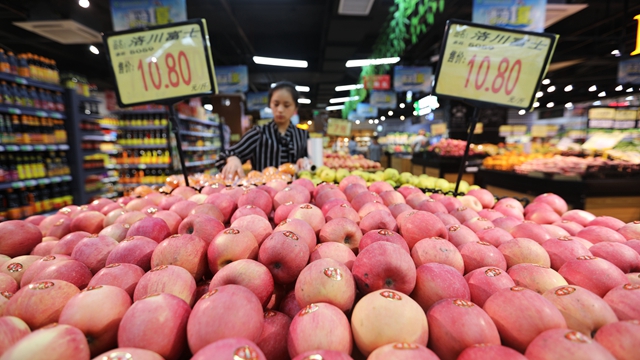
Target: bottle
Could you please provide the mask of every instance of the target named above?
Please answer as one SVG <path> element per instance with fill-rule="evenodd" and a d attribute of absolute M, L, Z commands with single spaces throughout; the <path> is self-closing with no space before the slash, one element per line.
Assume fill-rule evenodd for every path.
<path fill-rule="evenodd" d="M 6 73 L 10 73 L 10 64 L 9 66 L 8 58 L 3 49 L 0 49 L 0 72 Z"/>
<path fill-rule="evenodd" d="M 18 220 L 22 218 L 22 209 L 20 203 L 20 199 L 17 193 L 10 187 L 7 191 L 7 219 L 12 220 Z"/>
<path fill-rule="evenodd" d="M 57 67 L 56 61 L 51 59 L 50 64 L 51 62 L 52 79 L 51 79 L 53 83 L 58 84 L 60 83 L 60 77 L 59 70 Z"/>
<path fill-rule="evenodd" d="M 23 144 L 23 128 L 17 115 L 11 115 L 11 121 L 13 133 L 14 143 L 19 144 Z"/>
<path fill-rule="evenodd" d="M 15 104 L 15 99 L 12 92 L 10 88 L 5 81 L 1 81 L 0 84 L 0 92 L 2 93 L 3 99 L 3 103 L 7 105 L 11 105 Z"/>
<path fill-rule="evenodd" d="M 7 202 L 6 195 L 4 192 L 0 192 L 0 222 L 7 220 L 7 210 L 8 210 L 7 206 Z"/>
<path fill-rule="evenodd" d="M 37 90 L 36 89 L 35 87 L 30 87 L 29 90 L 29 95 L 33 102 L 33 106 L 36 108 L 41 109 L 43 109 L 42 102 Z"/>
<path fill-rule="evenodd" d="M 35 107 L 35 102 L 34 98 L 33 98 L 25 85 L 21 85 L 20 89 L 22 96 L 25 100 L 25 106 L 30 107 Z"/>
<path fill-rule="evenodd" d="M 12 83 L 10 90 L 13 95 L 14 103 L 14 105 L 25 106 L 25 104 L 26 100 L 22 97 L 22 94 L 18 87 L 15 83 Z"/>
<path fill-rule="evenodd" d="M 18 70 L 18 75 L 24 77 L 30 77 L 30 70 L 28 62 L 25 54 L 21 54 L 19 55 L 18 56 L 18 65 L 17 72 Z"/>
<path fill-rule="evenodd" d="M 0 116 L 0 143 L 4 144 L 8 144 L 9 142 L 9 136 L 7 127 L 5 125 L 4 117 L 1 113 Z"/>
<path fill-rule="evenodd" d="M 10 71 L 11 74 L 18 75 L 18 62 L 13 52 L 9 51 L 7 54 Z"/>
<path fill-rule="evenodd" d="M 55 101 L 54 101 L 56 109 L 54 109 L 60 112 L 64 112 L 65 110 L 64 100 L 61 92 L 56 92 L 54 98 Z"/>
<path fill-rule="evenodd" d="M 14 181 L 18 181 L 19 176 L 18 173 L 17 168 L 17 164 L 13 155 L 8 155 L 8 181 L 12 182 Z"/>
<path fill-rule="evenodd" d="M 50 191 L 48 186 L 44 185 L 39 185 L 39 190 L 42 206 L 41 204 L 42 210 L 43 212 L 47 212 L 51 210 L 52 209 L 50 196 Z"/>

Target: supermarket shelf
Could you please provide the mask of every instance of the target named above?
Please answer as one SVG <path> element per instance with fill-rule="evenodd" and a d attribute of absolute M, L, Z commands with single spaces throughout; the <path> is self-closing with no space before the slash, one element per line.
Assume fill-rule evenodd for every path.
<path fill-rule="evenodd" d="M 115 177 L 110 177 L 101 179 L 102 182 L 105 183 L 110 183 L 117 182 L 119 181 L 119 177 L 113 176 Z"/>
<path fill-rule="evenodd" d="M 118 126 L 112 125 L 100 124 L 100 127 L 104 129 L 111 130 L 118 130 Z"/>
<path fill-rule="evenodd" d="M 118 192 L 110 192 L 112 193 L 107 193 L 102 195 L 103 198 L 107 198 L 109 199 L 113 198 L 118 197 Z"/>
<path fill-rule="evenodd" d="M 87 97 L 83 95 L 77 94 L 78 98 L 80 101 L 84 101 L 97 103 L 101 103 L 102 101 L 102 100 L 92 97 Z"/>
<path fill-rule="evenodd" d="M 214 126 L 218 126 L 219 125 L 217 122 L 213 122 L 208 120 L 203 120 L 196 118 L 183 115 L 179 114 L 181 115 L 178 116 L 180 120 L 196 123 L 206 125 Z"/>
<path fill-rule="evenodd" d="M 142 114 L 140 115 L 147 114 L 157 114 L 168 113 L 168 110 L 164 109 L 155 109 L 153 110 L 119 110 L 111 111 L 111 113 L 116 115 L 123 114 Z"/>
<path fill-rule="evenodd" d="M 85 175 L 89 176 L 90 175 L 95 175 L 105 173 L 110 170 L 110 169 L 103 167 L 99 168 L 87 169 L 83 169 Z"/>
<path fill-rule="evenodd" d="M 112 150 L 107 150 L 101 151 L 104 153 L 110 155 L 117 155 L 120 151 L 116 149 Z"/>
<path fill-rule="evenodd" d="M 150 186 L 163 186 L 166 184 L 162 183 L 150 183 L 152 184 L 146 183 L 123 183 L 121 185 L 126 186 L 124 187 L 135 186 L 139 186 L 143 185 Z"/>
<path fill-rule="evenodd" d="M 205 160 L 201 161 L 189 162 L 185 163 L 186 168 L 187 167 L 195 167 L 208 165 L 212 164 L 216 162 L 216 160 Z"/>
<path fill-rule="evenodd" d="M 86 191 L 85 189 L 86 195 L 89 198 L 92 198 L 101 195 L 104 189 L 102 188 L 92 191 Z"/>
<path fill-rule="evenodd" d="M 54 84 L 49 83 L 36 80 L 30 78 L 26 78 L 15 75 L 4 73 L 0 73 L 0 80 L 6 80 L 4 81 L 14 82 L 23 85 L 29 86 L 33 86 L 53 91 L 63 92 L 65 90 L 61 86 Z"/>
<path fill-rule="evenodd" d="M 47 111 L 35 108 L 30 107 L 26 107 L 15 105 L 6 105 L 2 104 L 0 107 L 0 112 L 12 114 L 17 115 L 26 114 L 24 115 L 43 117 L 49 117 L 57 119 L 66 119 L 66 115 L 62 113 L 54 111 Z"/>
<path fill-rule="evenodd" d="M 148 130 L 162 130 L 167 129 L 167 126 L 160 126 L 162 125 L 157 126 L 153 125 L 155 126 L 134 126 L 122 127 L 118 127 L 119 130 L 128 131 Z"/>
<path fill-rule="evenodd" d="M 166 144 L 162 145 L 120 145 L 122 149 L 165 149 L 169 146 Z"/>
<path fill-rule="evenodd" d="M 160 169 L 169 168 L 171 164 L 136 164 L 132 165 L 115 165 L 116 169 Z"/>
<path fill-rule="evenodd" d="M 19 188 L 27 186 L 45 185 L 49 184 L 54 183 L 66 182 L 71 181 L 71 176 L 62 176 L 45 178 L 24 180 L 12 182 L 0 183 L 0 190 L 5 190 L 11 188 Z"/>
<path fill-rule="evenodd" d="M 0 152 L 27 152 L 48 151 L 65 151 L 69 150 L 69 145 L 65 144 L 53 144 L 51 145 L 0 145 Z"/>
<path fill-rule="evenodd" d="M 206 146 L 204 147 L 183 147 L 183 151 L 205 151 L 218 150 L 221 148 L 218 146 Z"/>
<path fill-rule="evenodd" d="M 99 150 L 82 150 L 83 156 L 89 156 L 98 154 L 102 154 L 105 153 L 98 149 Z"/>
<path fill-rule="evenodd" d="M 86 135 L 82 136 L 82 138 L 83 141 L 95 141 L 110 142 L 114 142 L 117 140 L 113 138 L 113 137 L 101 135 Z"/>
<path fill-rule="evenodd" d="M 181 135 L 193 136 L 204 137 L 214 137 L 215 135 L 216 134 L 210 133 L 200 132 L 184 131 L 180 131 Z"/>
<path fill-rule="evenodd" d="M 86 113 L 79 113 L 79 114 L 82 119 L 80 120 L 100 120 L 104 118 L 105 117 L 98 113 L 88 113 L 84 112 Z"/>

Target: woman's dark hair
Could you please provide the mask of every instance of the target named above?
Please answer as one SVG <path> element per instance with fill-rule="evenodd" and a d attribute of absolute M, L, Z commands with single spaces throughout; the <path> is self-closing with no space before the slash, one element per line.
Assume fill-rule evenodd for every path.
<path fill-rule="evenodd" d="M 290 82 L 286 81 L 282 81 L 277 83 L 269 90 L 268 97 L 268 104 L 270 104 L 273 93 L 277 90 L 284 89 L 288 91 L 291 95 L 293 99 L 295 108 L 296 107 L 298 107 L 298 103 L 299 95 L 298 91 L 295 88 L 296 85 Z"/>

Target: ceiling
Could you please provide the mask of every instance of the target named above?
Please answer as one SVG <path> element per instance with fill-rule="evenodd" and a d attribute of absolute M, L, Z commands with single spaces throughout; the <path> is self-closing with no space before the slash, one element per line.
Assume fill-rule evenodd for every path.
<path fill-rule="evenodd" d="M 310 87 L 311 91 L 302 95 L 312 100 L 311 105 L 301 105 L 302 112 L 327 106 L 329 98 L 347 94 L 335 92 L 335 86 L 357 83 L 361 68 L 345 68 L 345 62 L 350 59 L 368 58 L 381 28 L 387 19 L 394 0 L 375 0 L 368 16 L 346 16 L 337 14 L 340 0 L 187 0 L 188 18 L 207 18 L 215 65 L 249 65 L 250 91 L 265 91 L 273 81 L 286 80 Z M 547 0 L 551 4 L 587 4 L 586 8 L 563 19 L 560 11 L 547 16 L 559 21 L 547 28 L 548 32 L 559 34 L 560 38 L 549 77 L 558 90 L 546 94 L 547 85 L 541 88 L 546 92 L 540 101 L 542 106 L 552 101 L 560 106 L 570 101 L 575 102 L 597 100 L 597 94 L 603 90 L 609 95 L 615 92 L 618 61 L 634 50 L 637 27 L 633 17 L 640 13 L 640 0 L 573 0 L 561 1 Z M 108 0 L 90 0 L 91 6 L 87 9 L 80 8 L 77 0 L 0 0 L 0 45 L 16 52 L 32 52 L 55 59 L 62 70 L 71 70 L 85 75 L 102 89 L 113 87 L 101 44 L 96 44 L 102 53 L 96 56 L 90 53 L 87 45 L 63 45 L 15 26 L 12 22 L 59 19 L 72 19 L 99 32 L 110 32 L 112 27 Z M 413 45 L 408 43 L 399 65 L 427 65 L 435 67 L 446 20 L 450 18 L 471 20 L 472 0 L 445 0 L 444 12 L 436 16 L 435 24 Z M 308 60 L 309 68 L 299 69 L 258 65 L 251 60 L 254 55 L 304 60 Z M 564 92 L 564 86 L 573 84 L 574 91 Z M 598 88 L 597 92 L 588 92 L 588 87 L 595 84 Z M 612 50 L 620 50 L 622 58 L 611 54 Z"/>

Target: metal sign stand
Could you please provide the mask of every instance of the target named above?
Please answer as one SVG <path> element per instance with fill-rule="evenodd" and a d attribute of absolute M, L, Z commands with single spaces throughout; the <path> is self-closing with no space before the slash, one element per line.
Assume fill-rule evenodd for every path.
<path fill-rule="evenodd" d="M 171 123 L 172 127 L 172 131 L 176 139 L 177 149 L 182 171 L 185 181 L 185 186 L 190 186 L 188 178 L 187 169 L 185 164 L 184 155 L 180 133 L 180 126 L 178 116 L 175 110 L 174 104 L 165 104 L 169 109 L 169 119 Z"/>

